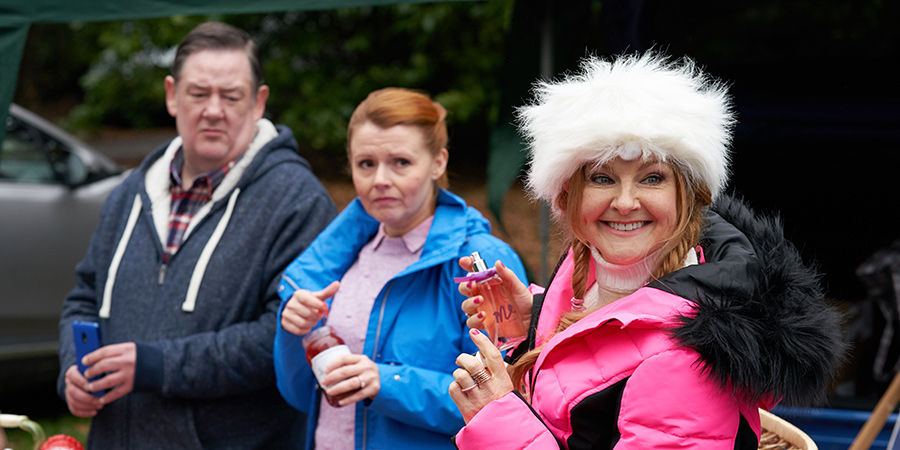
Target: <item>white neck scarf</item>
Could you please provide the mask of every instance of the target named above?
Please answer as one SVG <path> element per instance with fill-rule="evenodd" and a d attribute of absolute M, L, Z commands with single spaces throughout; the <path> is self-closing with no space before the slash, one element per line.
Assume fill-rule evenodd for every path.
<path fill-rule="evenodd" d="M 583 308 L 589 310 L 597 309 L 617 299 L 630 294 L 642 287 L 650 280 L 652 271 L 657 265 L 661 257 L 661 249 L 654 252 L 642 259 L 630 264 L 616 264 L 606 261 L 602 256 L 597 248 L 591 245 L 590 250 L 595 263 L 595 273 L 596 281 L 586 290 Z M 685 267 L 698 263 L 696 252 L 689 251 L 685 261 Z"/>

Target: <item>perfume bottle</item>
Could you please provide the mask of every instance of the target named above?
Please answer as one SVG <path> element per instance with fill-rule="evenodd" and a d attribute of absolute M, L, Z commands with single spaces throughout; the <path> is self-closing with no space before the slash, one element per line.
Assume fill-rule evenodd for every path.
<path fill-rule="evenodd" d="M 486 300 L 478 310 L 484 313 L 484 327 L 489 337 L 500 350 L 506 350 L 517 345 L 526 338 L 526 327 L 522 322 L 519 314 L 514 305 L 510 302 L 509 297 L 495 268 L 488 268 L 478 252 L 473 252 L 470 256 L 474 259 L 473 268 L 474 272 L 465 277 L 457 279 L 457 282 L 464 281 L 477 281 L 480 295 Z"/>
<path fill-rule="evenodd" d="M 325 370 L 329 363 L 337 357 L 341 355 L 350 354 L 349 348 L 344 342 L 342 338 L 334 332 L 333 328 L 329 326 L 322 326 L 303 337 L 302 344 L 306 352 L 306 358 L 311 367 L 323 394 L 330 405 L 334 407 L 340 407 L 339 401 L 357 391 L 354 390 L 337 396 L 327 395 L 323 381 L 326 375 Z"/>

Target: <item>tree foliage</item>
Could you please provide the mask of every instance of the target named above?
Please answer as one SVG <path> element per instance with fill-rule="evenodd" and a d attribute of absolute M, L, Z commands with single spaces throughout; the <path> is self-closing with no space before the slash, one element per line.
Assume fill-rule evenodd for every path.
<path fill-rule="evenodd" d="M 496 118 L 500 87 L 497 74 L 502 61 L 503 39 L 514 1 L 510 0 L 484 2 L 453 2 L 339 9 L 326 11 L 272 13 L 253 15 L 179 16 L 164 18 L 56 26 L 38 25 L 32 30 L 23 64 L 23 73 L 61 73 L 53 68 L 65 66 L 65 80 L 55 79 L 55 85 L 66 86 L 66 92 L 83 92 L 83 98 L 70 98 L 75 105 L 64 124 L 73 130 L 96 130 L 101 127 L 142 128 L 171 126 L 173 122 L 165 111 L 163 79 L 168 73 L 175 47 L 189 30 L 205 20 L 219 20 L 247 30 L 260 46 L 265 82 L 271 90 L 266 113 L 272 120 L 292 128 L 304 154 L 325 171 L 339 165 L 333 163 L 343 157 L 347 121 L 354 108 L 370 91 L 388 86 L 400 86 L 426 91 L 448 109 L 452 144 L 467 142 L 454 157 L 467 158 L 469 152 L 482 161 L 487 152 L 486 130 Z M 41 101 L 38 86 L 54 85 L 49 78 L 22 81 L 16 97 Z M 43 36 L 55 36 L 55 44 L 64 49 L 65 61 L 55 61 L 32 52 L 48 48 Z M 73 73 L 78 77 L 78 90 L 72 87 Z M 44 94 L 43 101 L 54 99 Z"/>
<path fill-rule="evenodd" d="M 777 1 L 736 2 L 651 0 L 571 0 L 549 3 L 536 0 L 494 0 L 481 2 L 444 2 L 317 11 L 195 17 L 177 16 L 157 19 L 33 26 L 26 45 L 15 100 L 30 107 L 61 103 L 70 131 L 95 130 L 101 127 L 142 128 L 173 125 L 165 109 L 163 82 L 176 45 L 191 28 L 205 20 L 222 20 L 247 30 L 260 43 L 266 82 L 272 89 L 267 112 L 273 121 L 291 126 L 301 146 L 301 152 L 321 171 L 342 167 L 346 121 L 355 105 L 370 91 L 389 85 L 426 90 L 448 108 L 451 137 L 451 171 L 483 177 L 491 127 L 499 120 L 508 123 L 512 108 L 523 103 L 536 71 L 537 62 L 515 60 L 522 53 L 537 61 L 541 21 L 553 4 L 555 27 L 552 74 L 560 74 L 577 67 L 577 59 L 589 53 L 608 54 L 654 48 L 676 55 L 688 54 L 714 74 L 732 83 L 733 94 L 777 96 L 896 95 L 897 86 L 884 66 L 885 57 L 898 51 L 897 4 L 880 0 Z M 518 34 L 507 42 L 514 5 L 518 8 Z M 504 105 L 500 106 L 502 89 L 507 89 Z"/>

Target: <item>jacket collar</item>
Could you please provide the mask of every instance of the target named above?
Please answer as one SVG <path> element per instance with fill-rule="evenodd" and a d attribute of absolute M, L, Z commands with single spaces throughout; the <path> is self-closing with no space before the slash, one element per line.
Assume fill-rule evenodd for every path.
<path fill-rule="evenodd" d="M 459 247 L 471 233 L 470 227 L 477 227 L 481 221 L 469 220 L 475 217 L 469 217 L 465 201 L 456 195 L 442 188 L 438 191 L 434 220 L 426 241 L 420 261 L 412 265 L 404 272 L 416 270 L 421 267 L 439 264 L 458 256 Z M 479 225 L 490 228 L 485 222 Z"/>
<path fill-rule="evenodd" d="M 465 242 L 467 236 L 482 229 L 490 231 L 490 224 L 476 213 L 471 214 L 464 200 L 456 195 L 441 188 L 438 194 L 434 218 L 426 239 L 420 259 L 399 273 L 397 277 L 431 266 L 436 265 L 457 257 L 460 245 Z M 366 212 L 359 198 L 355 198 L 347 206 L 338 218 L 342 242 L 333 250 L 340 253 L 337 259 L 351 263 L 355 258 L 355 254 L 367 243 L 376 236 L 380 223 Z M 334 268 L 341 273 L 347 269 L 342 266 Z M 346 226 L 351 223 L 355 226 Z"/>
<path fill-rule="evenodd" d="M 545 300 L 539 320 L 537 336 L 554 336 L 546 344 L 535 366 L 539 368 L 545 356 L 554 348 L 572 339 L 576 339 L 604 325 L 616 326 L 622 329 L 630 327 L 649 328 L 670 328 L 674 326 L 677 318 L 692 311 L 695 305 L 686 299 L 665 293 L 655 289 L 644 287 L 591 313 L 555 336 L 554 333 L 560 316 L 569 311 L 570 304 L 566 299 L 572 299 L 571 276 L 573 260 L 571 250 L 554 278 L 560 281 L 560 289 L 553 293 L 551 301 Z M 593 270 L 593 260 L 591 266 Z"/>

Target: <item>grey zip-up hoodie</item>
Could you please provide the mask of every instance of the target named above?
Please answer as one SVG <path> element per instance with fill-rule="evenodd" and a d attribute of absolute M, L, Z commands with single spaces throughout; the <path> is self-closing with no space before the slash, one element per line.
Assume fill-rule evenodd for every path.
<path fill-rule="evenodd" d="M 104 407 L 92 421 L 88 444 L 89 448 L 273 448 L 302 447 L 305 419 L 282 400 L 275 386 L 272 351 L 279 298 L 276 291 L 282 271 L 336 215 L 336 209 L 327 192 L 312 173 L 307 162 L 297 154 L 297 144 L 289 129 L 261 120 L 260 132 L 268 130 L 274 138 L 244 155 L 241 178 L 223 181 L 176 254 L 164 265 L 162 256 L 169 205 L 167 191 L 159 186 L 167 182 L 167 157 L 178 145 L 177 140 L 156 149 L 107 199 L 86 256 L 76 268 L 77 284 L 65 300 L 60 325 L 60 374 L 57 389 L 64 398 L 64 373 L 75 361 L 71 327 L 72 320 L 99 321 L 104 343 L 137 342 L 137 357 L 134 392 Z"/>

